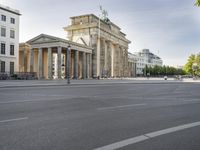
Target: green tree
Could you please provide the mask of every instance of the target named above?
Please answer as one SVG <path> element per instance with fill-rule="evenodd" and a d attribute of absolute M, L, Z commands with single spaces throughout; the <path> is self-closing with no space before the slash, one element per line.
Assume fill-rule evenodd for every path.
<path fill-rule="evenodd" d="M 178 69 L 173 67 L 167 66 L 163 65 L 165 66 L 159 66 L 155 65 L 154 67 L 148 66 L 146 68 L 147 73 L 150 73 L 150 76 L 158 76 L 173 75 L 184 75 L 186 74 L 183 69 Z M 145 68 L 144 69 L 145 71 Z"/>
<path fill-rule="evenodd" d="M 196 56 L 195 61 L 196 62 L 198 67 L 197 66 L 198 70 L 197 68 L 196 73 L 198 75 L 200 75 L 200 54 L 199 52 Z"/>
<path fill-rule="evenodd" d="M 200 0 L 196 0 L 195 5 L 199 7 L 200 5 Z"/>
<path fill-rule="evenodd" d="M 186 65 L 185 63 L 184 70 L 187 72 L 185 73 L 192 74 L 193 74 L 193 71 L 192 67 L 193 63 L 195 63 L 196 56 L 193 54 L 191 55 L 190 55 L 188 59 Z"/>

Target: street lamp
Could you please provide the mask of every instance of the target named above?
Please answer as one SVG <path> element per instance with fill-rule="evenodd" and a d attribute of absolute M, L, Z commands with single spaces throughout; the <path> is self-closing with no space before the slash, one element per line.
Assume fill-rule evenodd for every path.
<path fill-rule="evenodd" d="M 67 48 L 67 83 L 70 84 L 70 69 L 71 55 L 71 47 L 70 44 Z"/>

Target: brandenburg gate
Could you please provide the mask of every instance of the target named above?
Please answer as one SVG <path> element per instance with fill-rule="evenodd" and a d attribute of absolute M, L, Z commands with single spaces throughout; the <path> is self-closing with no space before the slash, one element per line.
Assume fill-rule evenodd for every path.
<path fill-rule="evenodd" d="M 129 76 L 128 53 L 128 44 L 130 44 L 130 42 L 126 37 L 126 36 L 121 30 L 118 26 L 108 20 L 103 20 L 92 14 L 88 14 L 90 15 L 83 15 L 79 16 L 71 17 L 71 24 L 68 26 L 63 28 L 68 34 L 68 38 L 70 41 L 77 42 L 86 46 L 89 46 L 93 48 L 92 57 L 92 77 L 124 77 Z"/>

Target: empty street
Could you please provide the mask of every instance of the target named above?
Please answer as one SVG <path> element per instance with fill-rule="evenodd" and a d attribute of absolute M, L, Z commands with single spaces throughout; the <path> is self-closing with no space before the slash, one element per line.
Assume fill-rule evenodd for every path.
<path fill-rule="evenodd" d="M 200 145 L 199 139 L 200 139 L 200 83 L 166 82 L 161 82 L 149 83 L 140 81 L 142 83 L 113 83 L 101 84 L 99 83 L 95 84 L 53 85 L 44 86 L 40 85 L 36 86 L 2 87 L 0 89 L 0 149 L 3 150 L 109 150 L 113 149 L 128 150 L 173 150 L 177 149 L 186 150 L 199 149 Z"/>

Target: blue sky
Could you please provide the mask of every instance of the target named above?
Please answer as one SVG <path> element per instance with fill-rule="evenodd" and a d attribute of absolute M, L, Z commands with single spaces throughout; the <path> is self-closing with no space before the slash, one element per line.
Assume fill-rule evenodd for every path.
<path fill-rule="evenodd" d="M 70 22 L 70 17 L 73 16 L 92 13 L 98 16 L 99 12 L 99 3 L 108 11 L 109 19 L 114 23 L 118 25 L 127 36 L 128 39 L 132 42 L 129 47 L 129 52 L 135 52 L 147 47 L 148 49 L 162 58 L 165 64 L 175 66 L 180 65 L 184 65 L 189 55 L 193 53 L 195 54 L 200 52 L 200 8 L 194 7 L 194 0 L 120 0 L 48 0 L 0 0 L 0 3 L 18 9 L 22 13 L 20 25 L 20 42 L 24 42 L 42 33 L 48 34 L 64 38 L 67 36 L 62 27 L 67 26 Z"/>

